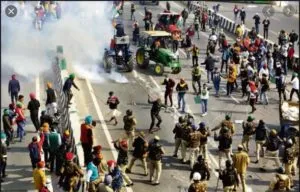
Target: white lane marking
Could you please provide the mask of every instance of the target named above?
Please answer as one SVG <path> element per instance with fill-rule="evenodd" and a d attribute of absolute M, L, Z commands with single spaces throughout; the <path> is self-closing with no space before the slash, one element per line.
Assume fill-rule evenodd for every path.
<path fill-rule="evenodd" d="M 235 101 L 235 102 L 239 104 L 240 103 L 236 98 L 231 95 L 230 98 Z M 223 87 L 222 90 L 223 92 L 227 92 Z"/>
<path fill-rule="evenodd" d="M 187 55 L 180 47 L 179 50 L 186 58 L 187 56 Z"/>
<path fill-rule="evenodd" d="M 97 114 L 100 121 L 101 121 L 101 125 L 103 129 L 104 133 L 106 137 L 110 148 L 112 153 L 115 160 L 117 159 L 118 154 L 116 150 L 113 145 L 112 141 L 113 141 L 108 129 L 108 128 L 104 120 L 104 117 L 100 109 L 99 104 L 96 98 L 94 91 L 90 82 L 87 78 L 86 80 L 86 83 L 89 90 L 89 92 L 92 98 L 92 100 L 94 104 L 96 111 Z M 133 192 L 132 188 L 126 187 L 126 191 L 129 192 Z"/>
<path fill-rule="evenodd" d="M 89 80 L 87 79 L 86 78 L 86 83 L 90 94 L 95 107 L 96 111 L 98 117 L 101 122 L 101 125 L 103 129 L 105 135 L 107 139 L 108 143 L 113 155 L 114 159 L 116 160 L 118 155 L 116 150 L 113 145 L 112 141 L 113 141 L 111 136 L 108 130 L 107 126 L 105 122 L 104 117 L 101 111 L 97 100 L 93 89 L 91 84 Z"/>
<path fill-rule="evenodd" d="M 36 99 L 40 101 L 40 82 L 39 73 L 36 78 L 35 85 L 36 83 Z"/>
<path fill-rule="evenodd" d="M 137 12 L 142 16 L 144 16 L 144 14 L 140 11 Z"/>

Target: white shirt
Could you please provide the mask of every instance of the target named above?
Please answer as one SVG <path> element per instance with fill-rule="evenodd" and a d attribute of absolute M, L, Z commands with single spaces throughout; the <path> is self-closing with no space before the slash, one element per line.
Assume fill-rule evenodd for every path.
<path fill-rule="evenodd" d="M 262 75 L 265 74 L 266 74 L 267 78 L 269 75 L 269 70 L 266 68 L 267 69 L 261 68 L 259 72 L 259 78 L 262 78 Z"/>
<path fill-rule="evenodd" d="M 204 96 L 203 93 L 204 90 L 202 90 L 201 97 L 201 99 L 205 99 L 208 100 L 209 98 L 209 91 L 207 89 L 206 87 L 206 91 L 205 89 L 206 93 Z"/>
<path fill-rule="evenodd" d="M 292 88 L 298 90 L 299 90 L 299 81 L 298 77 L 294 77 L 293 81 L 291 81 L 292 84 Z"/>
<path fill-rule="evenodd" d="M 274 62 L 273 57 L 271 57 L 268 62 L 268 66 L 270 70 L 272 70 L 274 65 Z"/>

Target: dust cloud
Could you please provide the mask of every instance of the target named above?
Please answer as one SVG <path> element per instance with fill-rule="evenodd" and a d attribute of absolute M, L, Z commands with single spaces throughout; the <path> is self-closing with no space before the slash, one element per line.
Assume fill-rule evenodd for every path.
<path fill-rule="evenodd" d="M 118 82 L 127 82 L 127 79 L 121 74 L 114 72 L 110 74 L 106 74 L 99 66 L 104 52 L 104 48 L 109 46 L 110 40 L 114 33 L 114 30 L 111 21 L 112 2 L 107 1 L 95 2 L 64 1 L 66 2 L 60 2 L 62 9 L 62 15 L 60 20 L 56 20 L 45 22 L 41 31 L 35 30 L 34 21 L 34 7 L 38 2 L 27 2 L 22 8 L 18 2 L 8 3 L 15 5 L 18 10 L 18 15 L 12 18 L 6 16 L 3 9 L 7 6 L 6 2 L 1 2 L 2 11 L 1 12 L 1 39 L 2 37 L 1 46 L 2 68 L 11 68 L 16 73 L 26 77 L 32 77 L 47 70 L 51 69 L 51 61 L 54 57 L 55 51 L 57 45 L 62 45 L 64 49 L 64 53 L 68 64 L 72 64 L 75 71 L 78 76 L 88 78 L 92 81 L 101 83 L 108 79 L 112 79 Z"/>

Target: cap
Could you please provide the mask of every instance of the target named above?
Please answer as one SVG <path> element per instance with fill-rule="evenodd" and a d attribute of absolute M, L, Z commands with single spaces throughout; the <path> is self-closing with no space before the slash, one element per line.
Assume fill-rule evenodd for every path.
<path fill-rule="evenodd" d="M 93 120 L 93 119 L 91 115 L 87 116 L 85 118 L 85 124 L 91 124 Z"/>
<path fill-rule="evenodd" d="M 251 116 L 248 116 L 247 121 L 250 122 L 254 120 L 255 118 Z"/>
<path fill-rule="evenodd" d="M 199 124 L 200 128 L 205 128 L 205 124 L 206 123 L 202 122 Z"/>
<path fill-rule="evenodd" d="M 29 95 L 30 99 L 35 99 L 36 97 L 35 93 L 30 93 Z"/>
<path fill-rule="evenodd" d="M 243 149 L 243 147 L 240 143 L 237 148 L 239 149 Z"/>
<path fill-rule="evenodd" d="M 112 179 L 113 180 L 111 175 L 106 175 L 104 181 L 105 185 L 110 185 L 112 183 Z"/>
<path fill-rule="evenodd" d="M 128 148 L 128 144 L 127 140 L 123 140 L 120 142 L 120 146 L 124 148 Z"/>
<path fill-rule="evenodd" d="M 200 179 L 201 181 L 201 176 L 199 172 L 195 172 L 193 175 L 193 180 L 199 181 Z"/>
<path fill-rule="evenodd" d="M 191 126 L 194 131 L 198 130 L 198 127 L 197 126 L 193 124 L 192 126 Z"/>
<path fill-rule="evenodd" d="M 6 139 L 6 134 L 3 132 L 2 132 L 0 137 L 2 138 L 0 139 Z"/>
<path fill-rule="evenodd" d="M 51 82 L 47 82 L 47 88 L 52 88 L 52 83 Z"/>
<path fill-rule="evenodd" d="M 225 115 L 225 119 L 228 120 L 232 119 L 231 118 L 230 115 Z"/>
<path fill-rule="evenodd" d="M 116 163 L 116 161 L 112 160 L 111 160 L 107 161 L 108 168 L 109 167 L 111 167 L 115 165 Z"/>
<path fill-rule="evenodd" d="M 100 145 L 96 145 L 98 146 L 94 146 L 93 149 L 95 152 L 100 152 L 102 148 L 102 146 Z"/>
<path fill-rule="evenodd" d="M 154 141 L 155 140 L 159 141 L 160 140 L 159 136 L 155 135 L 154 137 Z"/>
<path fill-rule="evenodd" d="M 198 161 L 199 162 L 203 160 L 203 156 L 201 155 L 199 155 L 197 159 Z"/>
<path fill-rule="evenodd" d="M 39 161 L 37 164 L 38 169 L 39 168 L 43 168 L 45 166 L 45 162 L 43 161 Z"/>
<path fill-rule="evenodd" d="M 75 78 L 75 74 L 73 73 L 72 72 L 69 76 L 69 78 L 74 79 Z"/>
<path fill-rule="evenodd" d="M 68 161 L 72 161 L 74 157 L 74 154 L 70 152 L 67 152 L 66 155 L 66 160 Z"/>
<path fill-rule="evenodd" d="M 276 135 L 277 133 L 278 132 L 274 129 L 272 129 L 270 133 L 273 135 Z"/>

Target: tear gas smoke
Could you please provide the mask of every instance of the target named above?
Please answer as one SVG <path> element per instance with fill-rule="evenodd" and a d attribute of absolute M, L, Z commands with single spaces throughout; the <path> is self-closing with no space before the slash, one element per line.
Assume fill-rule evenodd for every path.
<path fill-rule="evenodd" d="M 17 73 L 26 76 L 34 76 L 39 73 L 51 69 L 51 61 L 54 55 L 51 51 L 55 50 L 57 45 L 63 45 L 67 63 L 73 65 L 76 73 L 82 76 L 98 82 L 103 82 L 106 78 L 111 78 L 117 81 L 126 82 L 126 78 L 114 73 L 108 75 L 98 66 L 102 57 L 104 52 L 104 48 L 108 47 L 114 31 L 111 21 L 111 16 L 112 2 L 106 1 L 100 2 L 60 2 L 62 9 L 62 16 L 60 20 L 48 21 L 44 22 L 41 32 L 34 28 L 34 16 L 35 18 L 34 7 L 37 2 L 29 2 L 22 8 L 19 3 L 12 3 L 18 8 L 18 15 L 12 18 L 8 17 L 2 13 L 1 22 L 2 20 L 1 32 L 2 40 L 1 44 L 2 68 L 9 66 Z M 1 7 L 5 7 L 5 5 L 1 3 Z"/>

